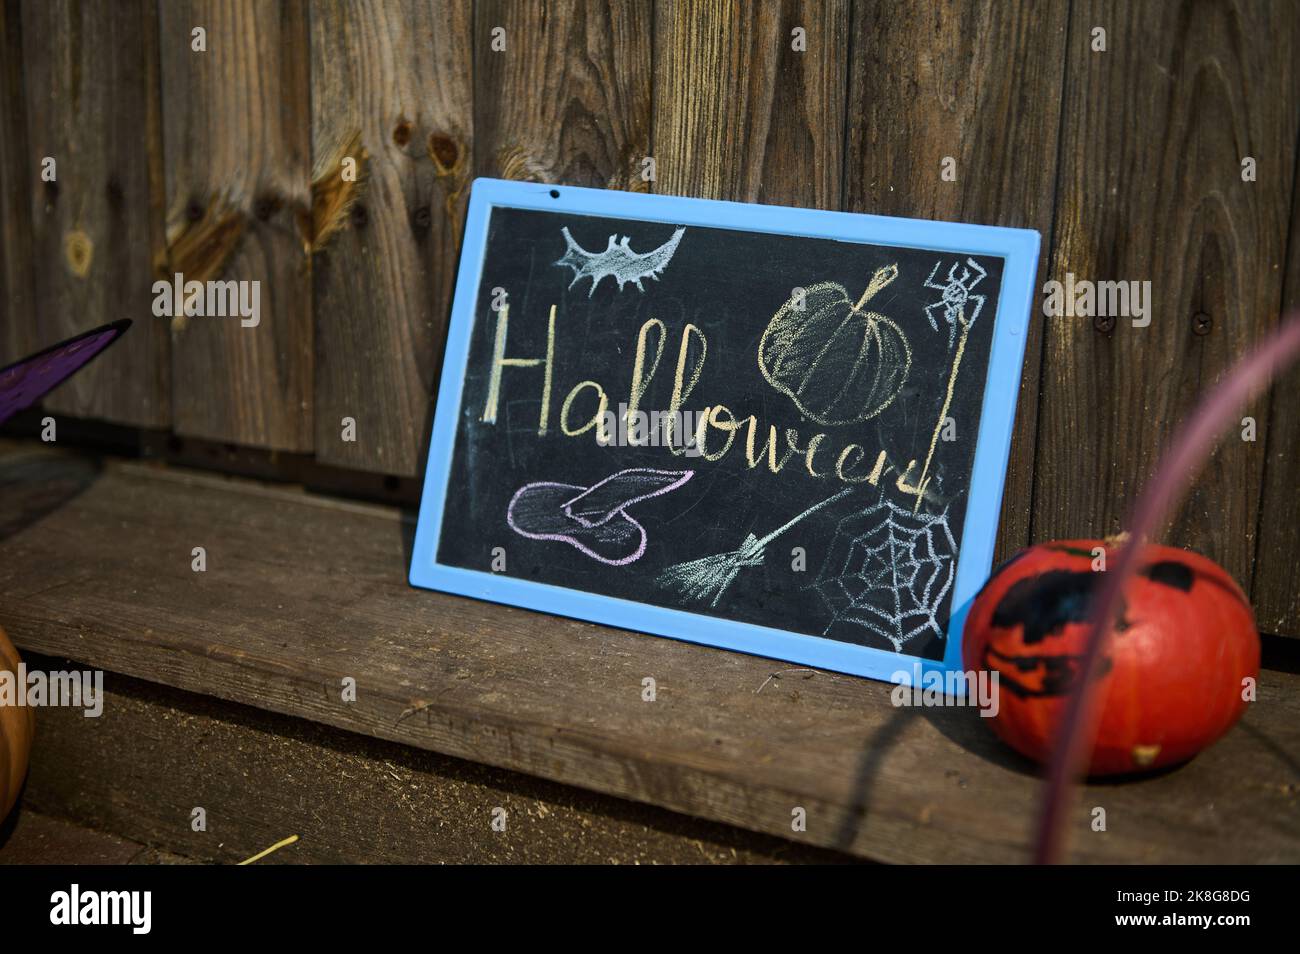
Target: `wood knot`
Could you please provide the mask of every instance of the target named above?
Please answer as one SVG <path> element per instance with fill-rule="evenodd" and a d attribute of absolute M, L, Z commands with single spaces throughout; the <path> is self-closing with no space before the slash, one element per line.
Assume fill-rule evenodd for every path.
<path fill-rule="evenodd" d="M 68 266 L 75 276 L 85 278 L 89 271 L 93 257 L 93 243 L 89 236 L 82 230 L 72 230 L 65 235 L 64 244 L 65 255 Z"/>
<path fill-rule="evenodd" d="M 408 120 L 403 118 L 395 125 L 392 135 L 394 143 L 399 147 L 405 147 L 410 142 L 412 129 L 412 123 Z"/>
<path fill-rule="evenodd" d="M 255 200 L 253 209 L 255 217 L 260 221 L 266 221 L 276 214 L 282 206 L 282 202 L 277 196 L 265 194 Z"/>
<path fill-rule="evenodd" d="M 447 175 L 454 171 L 458 164 L 460 156 L 460 148 L 456 141 L 444 134 L 434 133 L 429 136 L 428 151 L 430 157 L 437 167 L 439 175 Z"/>
<path fill-rule="evenodd" d="M 244 214 L 215 198 L 208 207 L 194 200 L 185 208 L 184 221 L 169 224 L 165 261 L 166 267 L 165 277 L 179 271 L 187 280 L 206 281 L 219 275 L 241 239 L 246 226 Z M 199 214 L 197 220 L 192 216 L 197 208 Z"/>
<path fill-rule="evenodd" d="M 368 219 L 365 209 L 356 204 L 363 191 L 368 173 L 368 153 L 361 141 L 359 130 L 352 133 L 316 171 L 311 186 L 312 205 L 310 217 L 304 216 L 299 225 L 306 250 L 314 253 L 322 250 L 336 233 L 350 222 L 353 227 L 363 227 Z"/>

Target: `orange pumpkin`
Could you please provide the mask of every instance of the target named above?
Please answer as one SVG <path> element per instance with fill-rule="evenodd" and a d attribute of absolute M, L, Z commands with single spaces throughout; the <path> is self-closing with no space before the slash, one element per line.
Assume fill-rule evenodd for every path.
<path fill-rule="evenodd" d="M 16 801 L 26 773 L 34 728 L 34 716 L 31 707 L 12 705 L 0 705 L 0 822 L 4 819 Z M 10 678 L 16 680 L 19 662 L 19 656 L 4 630 L 0 627 L 0 673 L 7 671 L 13 674 Z"/>
<path fill-rule="evenodd" d="M 1204 556 L 1172 547 L 1149 545 L 1143 549 L 1135 576 L 1126 584 L 1120 617 L 1110 635 L 1094 705 L 1098 720 L 1089 773 L 1097 776 L 1153 769 L 1185 761 L 1219 738 L 1240 718 L 1247 704 L 1246 680 L 1259 677 L 1260 644 L 1248 600 L 1226 571 Z M 1113 545 L 1095 540 L 1056 541 L 1027 548 L 995 572 L 974 601 L 964 628 L 963 655 L 966 670 L 997 672 L 999 712 L 987 722 L 1006 743 L 1037 762 L 1048 760 L 1068 695 L 1076 683 L 1089 628 L 1088 613 L 1104 574 L 1093 569 L 1099 546 L 1113 559 Z"/>

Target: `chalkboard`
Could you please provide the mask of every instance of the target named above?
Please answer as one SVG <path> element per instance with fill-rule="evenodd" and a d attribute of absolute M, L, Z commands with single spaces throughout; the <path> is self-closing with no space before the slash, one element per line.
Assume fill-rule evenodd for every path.
<path fill-rule="evenodd" d="M 412 584 L 848 672 L 901 681 L 958 663 L 960 620 L 990 567 L 1039 241 L 1035 232 L 479 179 L 474 182 L 411 570 Z"/>

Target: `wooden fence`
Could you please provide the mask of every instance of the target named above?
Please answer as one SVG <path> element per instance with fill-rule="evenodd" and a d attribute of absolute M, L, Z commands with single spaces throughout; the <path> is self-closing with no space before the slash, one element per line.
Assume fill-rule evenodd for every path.
<path fill-rule="evenodd" d="M 0 347 L 8 358 L 119 316 L 138 321 L 115 355 L 76 378 L 46 404 L 53 412 L 220 442 L 308 454 L 324 464 L 401 476 L 415 475 L 427 432 L 469 183 L 482 175 L 1034 228 L 1045 236 L 1039 278 L 1151 281 L 1153 322 L 1034 317 L 1003 514 L 1002 554 L 1032 539 L 1114 533 L 1170 431 L 1216 375 L 1300 300 L 1300 238 L 1295 187 L 1300 108 L 1300 15 L 1290 0 L 1208 3 L 1015 0 L 932 3 L 867 0 L 536 2 L 490 0 L 4 0 L 0 24 Z M 1300 374 L 1243 412 L 1255 420 L 1255 440 L 1229 438 L 1215 456 L 1168 535 L 1221 561 L 1253 596 L 1262 630 L 1300 635 Z M 152 281 L 175 273 L 262 281 L 261 325 L 152 317 Z M 362 176 L 344 184 L 339 164 L 359 156 Z M 357 441 L 340 440 L 342 418 L 356 419 Z M 57 179 L 43 181 L 46 156 L 56 160 Z"/>

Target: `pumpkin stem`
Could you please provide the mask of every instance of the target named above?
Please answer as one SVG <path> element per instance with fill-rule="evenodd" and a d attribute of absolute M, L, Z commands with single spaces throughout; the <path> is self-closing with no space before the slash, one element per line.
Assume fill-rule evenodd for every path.
<path fill-rule="evenodd" d="M 898 274 L 898 265 L 894 264 L 882 268 L 876 271 L 868 286 L 854 308 L 855 311 L 861 310 L 867 301 L 896 278 Z"/>

